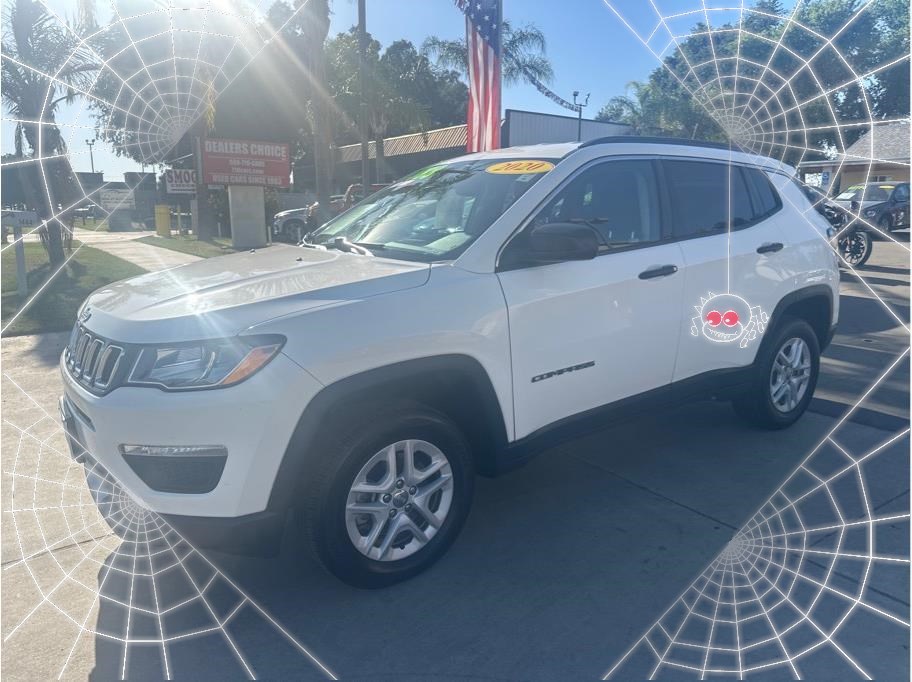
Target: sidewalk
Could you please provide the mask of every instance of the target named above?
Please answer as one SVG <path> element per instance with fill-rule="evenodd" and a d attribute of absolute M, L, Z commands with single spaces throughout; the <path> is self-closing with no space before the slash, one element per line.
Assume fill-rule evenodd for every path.
<path fill-rule="evenodd" d="M 167 269 L 201 260 L 199 257 L 150 245 L 136 240 L 153 232 L 145 232 L 105 233 L 77 228 L 74 232 L 74 239 L 127 261 L 151 272 Z"/>

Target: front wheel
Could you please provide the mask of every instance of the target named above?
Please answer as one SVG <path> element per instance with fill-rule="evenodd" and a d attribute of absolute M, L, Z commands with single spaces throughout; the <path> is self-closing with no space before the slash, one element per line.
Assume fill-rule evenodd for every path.
<path fill-rule="evenodd" d="M 445 415 L 422 405 L 404 405 L 391 409 L 365 410 L 357 429 L 331 434 L 319 446 L 321 462 L 306 488 L 304 516 L 312 547 L 322 564 L 340 580 L 356 587 L 376 588 L 402 581 L 422 572 L 443 555 L 458 535 L 469 510 L 473 493 L 473 464 L 469 449 L 458 427 Z"/>
<path fill-rule="evenodd" d="M 870 233 L 863 229 L 852 229 L 844 236 L 839 241 L 839 254 L 842 260 L 847 264 L 853 267 L 860 267 L 864 265 L 870 257 L 872 250 L 872 239 Z"/>
<path fill-rule="evenodd" d="M 770 429 L 786 428 L 798 420 L 808 407 L 816 386 L 819 370 L 820 351 L 817 336 L 808 323 L 800 319 L 788 319 L 779 326 L 769 344 L 761 348 L 756 360 L 753 384 L 750 390 L 733 401 L 734 409 L 742 418 L 759 427 Z"/>

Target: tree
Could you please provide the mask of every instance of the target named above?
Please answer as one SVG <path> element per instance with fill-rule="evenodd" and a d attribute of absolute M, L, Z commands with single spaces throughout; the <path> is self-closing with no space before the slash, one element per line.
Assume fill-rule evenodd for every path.
<path fill-rule="evenodd" d="M 76 29 L 63 25 L 36 0 L 8 0 L 4 18 L 2 76 L 2 101 L 9 114 L 18 121 L 14 133 L 15 156 L 19 159 L 20 181 L 28 196 L 28 203 L 42 212 L 46 223 L 46 245 L 51 264 L 58 265 L 65 261 L 61 231 L 63 222 L 78 194 L 64 139 L 56 123 L 56 114 L 60 103 L 72 103 L 81 91 L 91 86 L 92 74 L 99 68 L 93 56 L 81 46 Z M 44 185 L 43 196 L 37 196 L 36 188 Z M 44 182 L 36 183 L 39 170 Z"/>
<path fill-rule="evenodd" d="M 529 74 L 539 81 L 547 83 L 553 78 L 553 69 L 546 55 L 546 39 L 544 33 L 538 28 L 530 24 L 514 29 L 509 20 L 502 20 L 502 47 L 506 56 L 502 62 L 502 77 L 505 85 L 511 85 L 528 80 Z M 465 39 L 447 40 L 432 36 L 425 40 L 421 47 L 422 54 L 434 59 L 438 65 L 455 70 L 462 74 L 468 74 L 468 59 Z"/>
<path fill-rule="evenodd" d="M 383 51 L 379 42 L 369 36 L 365 61 L 365 96 L 369 137 L 375 141 L 378 181 L 383 182 L 386 174 L 383 141 L 386 136 L 426 131 L 430 126 L 447 126 L 464 122 L 467 90 L 455 71 L 434 68 L 427 58 L 419 54 L 411 42 L 404 40 L 395 41 Z M 357 123 L 361 99 L 360 91 L 357 29 L 337 35 L 327 43 L 327 84 L 342 115 L 336 140 L 344 144 L 359 139 Z"/>
<path fill-rule="evenodd" d="M 798 5 L 790 21 L 780 0 L 759 0 L 745 16 L 742 25 L 714 25 L 711 30 L 699 23 L 644 83 L 629 87 L 627 94 L 610 99 L 598 116 L 631 124 L 639 131 L 660 131 L 664 134 L 719 140 L 728 139 L 722 125 L 737 126 L 738 120 L 725 121 L 729 111 L 734 120 L 741 114 L 745 130 L 751 129 L 766 153 L 778 154 L 791 163 L 799 160 L 807 150 L 847 147 L 864 131 L 864 126 L 844 126 L 878 118 L 909 116 L 909 21 L 907 0 L 881 0 L 871 4 L 855 0 L 808 0 Z"/>

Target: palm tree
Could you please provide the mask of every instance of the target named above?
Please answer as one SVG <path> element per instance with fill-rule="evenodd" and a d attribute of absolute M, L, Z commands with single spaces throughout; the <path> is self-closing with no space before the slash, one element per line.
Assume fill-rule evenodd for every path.
<path fill-rule="evenodd" d="M 20 178 L 32 207 L 43 210 L 46 221 L 46 244 L 51 264 L 61 264 L 65 259 L 61 234 L 62 217 L 57 209 L 58 203 L 67 208 L 76 198 L 74 178 L 67 154 L 66 144 L 55 122 L 55 116 L 60 103 L 73 103 L 80 90 L 91 88 L 91 74 L 99 68 L 90 53 L 81 46 L 74 29 L 63 25 L 36 0 L 9 0 L 4 15 L 2 78 L 2 101 L 7 111 L 17 122 L 14 134 L 15 157 L 22 160 L 33 159 L 33 163 L 18 163 Z M 44 197 L 35 196 L 37 163 L 43 172 L 45 189 Z M 25 153 L 26 144 L 31 152 L 28 157 Z"/>
<path fill-rule="evenodd" d="M 538 28 L 530 24 L 514 29 L 508 20 L 502 20 L 502 45 L 504 56 L 502 63 L 502 77 L 505 85 L 512 85 L 523 81 L 530 82 L 529 76 L 547 84 L 553 77 L 553 68 L 545 55 L 546 49 L 546 40 L 543 32 Z M 422 43 L 422 53 L 434 59 L 439 66 L 456 70 L 467 75 L 468 66 L 466 39 L 446 40 L 431 36 Z"/>

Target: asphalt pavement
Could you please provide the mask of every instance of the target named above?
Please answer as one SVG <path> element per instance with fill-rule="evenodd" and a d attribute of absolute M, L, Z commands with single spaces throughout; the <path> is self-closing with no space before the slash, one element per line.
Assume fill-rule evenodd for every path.
<path fill-rule="evenodd" d="M 237 604 L 237 590 L 264 609 L 232 621 L 229 629 L 167 643 L 168 673 L 186 679 L 242 679 L 251 670 L 266 679 L 322 679 L 325 675 L 292 639 L 343 679 L 549 680 L 598 678 L 623 659 L 612 679 L 644 679 L 655 666 L 655 657 L 641 640 L 714 561 L 741 552 L 739 532 L 795 471 L 823 477 L 817 460 L 834 453 L 856 463 L 865 505 L 888 520 L 878 526 L 877 554 L 908 559 L 909 467 L 908 415 L 909 403 L 908 333 L 900 325 L 909 321 L 909 252 L 894 244 L 875 242 L 873 258 L 862 273 L 871 289 L 848 274 L 843 277 L 841 328 L 823 363 L 818 393 L 810 411 L 792 428 L 777 433 L 746 428 L 726 404 L 706 401 L 651 415 L 553 448 L 522 469 L 497 479 L 478 479 L 473 511 L 453 548 L 435 567 L 411 581 L 380 591 L 356 590 L 336 581 L 303 553 L 289 549 L 276 558 L 248 558 L 206 553 L 237 589 L 223 599 L 213 593 L 207 603 Z M 50 489 L 80 492 L 53 418 L 59 387 L 56 363 L 66 335 L 3 339 L 3 429 L 2 662 L 5 679 L 90 678 L 162 679 L 162 654 L 137 636 L 128 647 L 110 632 L 133 632 L 123 624 L 126 596 L 97 600 L 94 592 L 118 556 L 118 540 L 81 507 L 77 535 L 71 517 L 9 511 L 14 473 L 31 470 L 31 457 L 40 457 L 41 479 L 66 483 Z M 815 540 L 819 565 L 831 568 L 820 580 L 850 597 L 851 609 L 818 605 L 820 612 L 848 613 L 837 634 L 824 641 L 796 662 L 806 679 L 859 679 L 846 654 L 877 679 L 909 679 L 909 630 L 895 621 L 909 618 L 909 563 L 878 560 L 869 574 L 856 572 L 849 551 L 832 562 L 825 535 Z M 855 518 L 836 484 L 825 487 L 845 526 Z M 29 510 L 60 504 L 61 497 L 42 501 L 40 483 L 29 479 L 34 494 Z M 21 540 L 37 515 L 41 541 L 30 547 Z M 792 679 L 792 670 L 777 668 L 755 679 Z M 663 668 L 660 680 L 695 676 Z M 879 379 L 865 401 L 844 418 L 847 410 Z M 170 632 L 191 631 L 189 623 L 173 622 Z M 798 574 L 786 565 L 781 575 Z"/>

